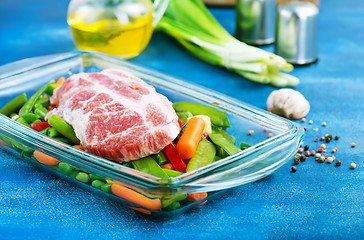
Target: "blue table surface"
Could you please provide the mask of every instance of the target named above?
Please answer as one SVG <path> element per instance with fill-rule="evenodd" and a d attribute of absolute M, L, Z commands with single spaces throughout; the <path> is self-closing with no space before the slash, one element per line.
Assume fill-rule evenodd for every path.
<path fill-rule="evenodd" d="M 294 68 L 292 74 L 302 79 L 295 89 L 304 94 L 311 104 L 311 110 L 306 119 L 313 120 L 313 124 L 296 122 L 308 128 L 304 140 L 306 144 L 316 148 L 320 145 L 312 140 L 316 137 L 329 133 L 340 136 L 339 140 L 328 143 L 328 150 L 337 147 L 336 158 L 342 161 L 342 167 L 336 167 L 332 164 L 320 164 L 312 159 L 300 164 L 296 173 L 291 173 L 292 161 L 267 178 L 241 187 L 233 192 L 174 219 L 163 221 L 154 220 L 81 189 L 21 161 L 0 149 L 0 239 L 175 239 L 225 239 L 229 238 L 270 239 L 364 239 L 364 233 L 364 132 L 364 2 L 360 0 L 331 0 L 321 2 L 319 21 L 318 48 L 319 61 L 315 65 Z M 30 57 L 76 50 L 66 19 L 68 0 L 48 1 L 2 0 L 0 4 L 0 65 Z M 129 61 L 215 90 L 264 109 L 268 95 L 276 88 L 251 82 L 225 69 L 212 66 L 196 58 L 179 45 L 175 40 L 161 33 L 154 33 L 151 42 L 142 54 Z M 233 34 L 235 30 L 235 13 L 233 8 L 212 8 L 212 12 L 226 29 Z M 355 162 L 358 167 L 353 170 L 349 168 L 351 162 Z M 273 51 L 273 46 L 267 46 L 264 50 Z M 320 126 L 323 121 L 328 122 L 326 127 Z M 358 146 L 351 148 L 352 141 Z M 317 127 L 319 132 L 312 131 Z"/>

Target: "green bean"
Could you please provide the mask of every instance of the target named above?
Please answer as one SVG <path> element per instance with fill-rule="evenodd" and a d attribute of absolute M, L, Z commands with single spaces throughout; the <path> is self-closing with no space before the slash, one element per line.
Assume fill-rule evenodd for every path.
<path fill-rule="evenodd" d="M 35 105 L 39 104 L 46 108 L 47 108 L 51 105 L 50 104 L 49 98 L 46 98 L 42 97 L 40 98 L 36 101 Z"/>
<path fill-rule="evenodd" d="M 39 104 L 35 104 L 34 109 L 35 107 L 34 112 L 34 113 L 38 115 L 41 119 L 42 117 L 42 120 L 44 120 L 47 113 L 48 113 L 48 109 L 43 106 L 44 105 Z"/>
<path fill-rule="evenodd" d="M 21 107 L 27 102 L 27 98 L 25 93 L 23 93 L 12 100 L 3 107 L 0 111 L 0 113 L 9 117 L 10 115 L 10 114 L 18 112 Z"/>
<path fill-rule="evenodd" d="M 221 158 L 224 158 L 230 156 L 223 148 L 217 145 L 215 145 L 216 147 L 216 155 Z"/>
<path fill-rule="evenodd" d="M 163 178 L 167 178 L 169 177 L 158 164 L 152 157 L 148 156 L 141 159 L 131 161 L 134 168 L 135 169 L 148 174 L 158 177 Z"/>
<path fill-rule="evenodd" d="M 52 128 L 47 128 L 41 131 L 39 132 L 41 133 L 48 136 L 48 131 Z"/>
<path fill-rule="evenodd" d="M 38 90 L 27 102 L 23 105 L 19 111 L 19 114 L 20 116 L 27 113 L 31 112 L 36 102 L 41 96 L 44 93 L 47 88 L 51 83 L 51 82 L 49 83 Z"/>
<path fill-rule="evenodd" d="M 68 138 L 57 137 L 52 138 L 54 139 L 64 143 L 71 145 L 72 144 L 72 140 L 71 142 Z"/>
<path fill-rule="evenodd" d="M 214 133 L 218 133 L 220 134 L 230 142 L 235 145 L 236 144 L 236 140 L 234 136 L 229 135 L 227 132 L 220 128 L 216 126 L 212 125 L 212 132 Z"/>
<path fill-rule="evenodd" d="M 225 111 L 221 111 L 212 107 L 196 103 L 186 102 L 175 102 L 177 103 L 173 103 L 173 107 L 176 112 L 190 112 L 194 115 L 206 115 L 210 117 L 212 123 L 217 126 L 225 128 L 227 127 L 231 127 Z"/>
<path fill-rule="evenodd" d="M 161 165 L 164 164 L 168 162 L 168 160 L 164 153 L 161 150 L 159 153 L 152 155 L 152 158 L 159 164 L 157 165 Z"/>
<path fill-rule="evenodd" d="M 104 178 L 101 176 L 94 174 L 89 174 L 90 178 L 93 180 L 97 180 L 104 181 Z"/>
<path fill-rule="evenodd" d="M 233 144 L 228 139 L 224 137 L 221 133 L 214 132 L 210 134 L 209 133 L 209 137 L 213 143 L 219 146 L 224 150 L 230 155 L 232 155 L 242 150 Z"/>
<path fill-rule="evenodd" d="M 21 117 L 26 121 L 28 122 L 26 123 L 31 123 L 37 120 L 38 118 L 39 120 L 39 116 L 35 114 L 31 113 L 27 113 L 19 116 Z"/>
<path fill-rule="evenodd" d="M 177 202 L 172 202 L 172 203 L 164 209 L 168 210 L 173 210 L 179 208 L 181 204 L 180 203 L 176 201 Z"/>
<path fill-rule="evenodd" d="M 208 139 L 203 138 L 199 143 L 197 147 L 196 151 L 194 155 L 189 161 L 187 165 L 186 172 L 188 172 L 194 170 L 198 168 L 206 165 L 212 162 L 213 161 L 216 154 L 216 148 L 214 144 L 207 140 Z"/>
<path fill-rule="evenodd" d="M 122 165 L 130 168 L 134 168 L 133 167 L 131 162 L 123 162 Z"/>
<path fill-rule="evenodd" d="M 49 129 L 46 135 L 52 138 L 60 137 L 62 135 L 54 128 L 49 128 Z"/>
<path fill-rule="evenodd" d="M 184 173 L 180 172 L 174 170 L 162 168 L 163 171 L 170 177 L 175 177 L 180 175 Z"/>
<path fill-rule="evenodd" d="M 80 141 L 76 136 L 74 132 L 74 129 L 65 121 L 60 117 L 57 115 L 53 115 L 48 119 L 48 123 L 60 133 L 64 136 L 71 140 L 74 143 L 78 145 L 80 144 Z"/>
<path fill-rule="evenodd" d="M 48 85 L 44 92 L 51 96 L 52 96 L 55 88 L 53 86 L 49 85 Z M 54 83 L 54 81 L 51 82 Z"/>
<path fill-rule="evenodd" d="M 165 208 L 172 204 L 173 202 L 177 202 L 185 200 L 187 198 L 187 194 L 178 194 L 180 195 L 173 196 L 169 198 L 165 198 L 161 199 L 162 207 L 163 208 Z"/>
<path fill-rule="evenodd" d="M 241 142 L 240 147 L 241 150 L 243 150 L 250 147 L 251 145 L 247 143 L 243 142 Z"/>
<path fill-rule="evenodd" d="M 16 119 L 16 121 L 28 127 L 30 127 L 29 123 L 22 117 L 20 117 Z"/>

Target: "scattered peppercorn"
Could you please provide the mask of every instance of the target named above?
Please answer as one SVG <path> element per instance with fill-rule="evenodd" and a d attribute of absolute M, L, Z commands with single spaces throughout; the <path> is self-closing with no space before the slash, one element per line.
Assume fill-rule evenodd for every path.
<path fill-rule="evenodd" d="M 320 140 L 320 141 L 324 141 L 325 139 L 325 137 L 321 137 Z"/>
<path fill-rule="evenodd" d="M 323 121 L 322 126 L 326 126 L 327 124 L 328 123 L 324 122 Z"/>
<path fill-rule="evenodd" d="M 335 163 L 336 166 L 341 166 L 341 161 L 339 160 L 338 159 Z"/>
<path fill-rule="evenodd" d="M 316 138 L 315 137 L 314 142 L 318 142 L 318 138 Z"/>
<path fill-rule="evenodd" d="M 326 148 L 326 145 L 325 144 L 321 144 L 320 147 L 324 149 Z"/>
<path fill-rule="evenodd" d="M 268 133 L 268 138 L 270 138 L 274 136 L 274 134 L 272 133 Z"/>
<path fill-rule="evenodd" d="M 319 129 L 317 128 L 312 129 L 317 132 Z"/>
<path fill-rule="evenodd" d="M 321 154 L 320 153 L 316 153 L 315 156 L 317 158 L 321 157 Z"/>
<path fill-rule="evenodd" d="M 306 157 L 310 157 L 311 155 L 312 154 L 308 151 L 306 151 L 305 154 Z"/>
<path fill-rule="evenodd" d="M 356 144 L 353 142 L 351 145 L 352 148 L 356 147 Z"/>
<path fill-rule="evenodd" d="M 332 163 L 334 159 L 332 157 L 328 157 L 327 159 L 327 163 L 331 164 Z"/>
<path fill-rule="evenodd" d="M 337 151 L 336 147 L 335 149 L 332 149 L 332 153 L 336 153 Z"/>
<path fill-rule="evenodd" d="M 336 135 L 335 138 L 335 140 L 338 140 L 339 138 L 340 137 Z"/>
<path fill-rule="evenodd" d="M 310 154 L 312 155 L 310 156 L 314 156 L 316 153 L 313 149 Z"/>
<path fill-rule="evenodd" d="M 295 158 L 298 158 L 299 159 L 301 155 L 302 154 L 297 153 L 295 156 Z"/>
<path fill-rule="evenodd" d="M 350 168 L 353 169 L 357 168 L 356 167 L 356 164 L 354 162 L 350 164 Z"/>
<path fill-rule="evenodd" d="M 298 153 L 303 153 L 303 148 L 299 148 Z"/>
<path fill-rule="evenodd" d="M 325 162 L 326 158 L 324 156 L 320 156 L 322 157 L 319 157 L 319 162 L 321 162 L 321 163 Z"/>
<path fill-rule="evenodd" d="M 303 118 L 302 117 L 301 122 L 306 122 L 306 120 L 307 119 Z"/>
<path fill-rule="evenodd" d="M 309 122 L 309 124 L 313 124 L 313 120 L 309 120 L 308 124 Z"/>
<path fill-rule="evenodd" d="M 305 144 L 304 149 L 306 152 L 309 148 L 309 146 L 307 145 L 306 146 Z"/>
<path fill-rule="evenodd" d="M 304 130 L 307 131 L 307 127 L 304 127 Z"/>
<path fill-rule="evenodd" d="M 291 169 L 291 170 L 293 173 L 297 171 L 297 167 L 293 166 Z"/>
<path fill-rule="evenodd" d="M 300 157 L 300 161 L 303 162 L 306 160 L 306 156 L 305 155 L 301 155 Z"/>
<path fill-rule="evenodd" d="M 300 159 L 296 158 L 294 160 L 294 164 L 297 165 L 300 163 Z"/>
<path fill-rule="evenodd" d="M 251 135 L 253 135 L 254 131 L 255 130 L 249 130 L 248 134 Z"/>

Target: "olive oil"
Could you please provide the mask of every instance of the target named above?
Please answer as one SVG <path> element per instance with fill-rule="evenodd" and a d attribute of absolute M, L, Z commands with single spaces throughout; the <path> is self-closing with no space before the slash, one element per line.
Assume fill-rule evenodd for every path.
<path fill-rule="evenodd" d="M 68 17 L 68 23 L 72 31 L 74 42 L 80 50 L 97 51 L 127 59 L 137 56 L 146 47 L 150 40 L 153 30 L 153 20 L 152 11 L 136 17 L 128 17 L 126 21 L 123 24 L 118 18 L 107 18 L 100 20 L 94 21 L 90 23 L 86 23 L 86 19 L 76 11 Z"/>

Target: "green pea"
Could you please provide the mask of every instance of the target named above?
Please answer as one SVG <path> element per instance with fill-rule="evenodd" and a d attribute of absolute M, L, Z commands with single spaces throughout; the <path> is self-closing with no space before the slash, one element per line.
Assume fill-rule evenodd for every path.
<path fill-rule="evenodd" d="M 73 171 L 72 165 L 71 167 L 69 164 L 62 162 L 58 164 L 58 167 L 60 171 L 68 175 L 70 175 Z"/>
<path fill-rule="evenodd" d="M 90 179 L 88 174 L 83 172 L 79 172 L 75 177 L 76 179 L 84 183 L 87 183 Z"/>
<path fill-rule="evenodd" d="M 111 193 L 111 188 L 112 184 L 110 183 L 105 183 L 107 184 L 103 184 L 101 187 L 101 190 L 108 193 Z"/>
<path fill-rule="evenodd" d="M 95 180 L 93 181 L 92 182 L 92 186 L 96 188 L 101 189 L 101 186 L 105 184 L 105 182 L 99 180 Z"/>
<path fill-rule="evenodd" d="M 97 180 L 104 181 L 104 178 L 101 176 L 94 174 L 89 174 L 90 178 L 93 180 Z"/>

